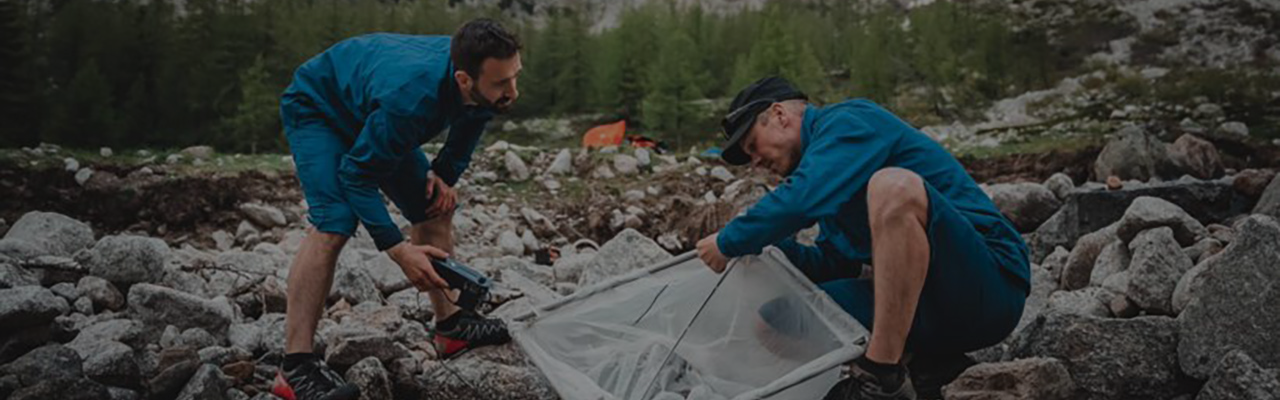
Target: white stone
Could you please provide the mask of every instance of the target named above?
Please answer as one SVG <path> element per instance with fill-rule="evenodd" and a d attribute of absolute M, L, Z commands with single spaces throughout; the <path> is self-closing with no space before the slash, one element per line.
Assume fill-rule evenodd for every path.
<path fill-rule="evenodd" d="M 75 177 L 76 183 L 82 186 L 90 179 L 94 172 L 92 169 L 85 167 L 76 172 Z"/>

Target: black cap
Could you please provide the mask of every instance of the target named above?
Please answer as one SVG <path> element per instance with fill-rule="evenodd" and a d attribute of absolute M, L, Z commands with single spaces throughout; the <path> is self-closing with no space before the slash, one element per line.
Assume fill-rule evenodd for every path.
<path fill-rule="evenodd" d="M 721 122 L 723 134 L 726 140 L 722 154 L 722 158 L 728 163 L 734 165 L 743 165 L 750 162 L 750 158 L 741 147 L 741 142 L 754 124 L 757 116 L 764 111 L 774 103 L 788 100 L 801 99 L 807 100 L 807 96 L 795 88 L 783 78 L 771 76 L 759 80 L 749 85 L 738 93 L 730 105 L 730 111 Z"/>

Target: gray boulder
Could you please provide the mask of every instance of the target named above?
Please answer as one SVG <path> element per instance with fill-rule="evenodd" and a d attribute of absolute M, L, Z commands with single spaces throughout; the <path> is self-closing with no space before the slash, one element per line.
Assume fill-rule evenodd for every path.
<path fill-rule="evenodd" d="M 183 329 L 198 327 L 216 335 L 222 335 L 234 319 L 234 311 L 229 301 L 222 297 L 211 300 L 206 299 L 165 287 L 142 283 L 130 288 L 127 298 L 129 312 L 149 326 L 158 327 L 173 325 Z"/>
<path fill-rule="evenodd" d="M 1056 212 L 1061 205 L 1057 196 L 1043 185 L 1036 183 L 1014 183 L 1010 184 L 997 184 L 988 186 L 986 191 L 999 210 L 1008 218 L 1020 232 L 1028 232 L 1033 231 Z"/>
<path fill-rule="evenodd" d="M 59 344 L 50 344 L 35 349 L 25 354 L 6 365 L 0 367 L 0 375 L 13 375 L 18 379 L 20 386 L 30 386 L 45 380 L 63 378 L 75 378 L 83 376 L 82 359 L 76 351 Z"/>
<path fill-rule="evenodd" d="M 67 313 L 70 309 L 70 304 L 64 299 L 58 296 L 48 289 L 38 286 L 21 286 L 16 288 L 0 289 L 0 326 L 5 327 L 5 331 L 19 328 L 46 325 L 56 317 Z"/>
<path fill-rule="evenodd" d="M 204 364 L 199 367 L 183 389 L 176 398 L 178 400 L 227 400 L 226 394 L 228 387 L 228 382 L 229 378 L 222 373 L 218 366 L 210 364 Z"/>
<path fill-rule="evenodd" d="M 335 302 L 339 299 L 344 299 L 349 303 L 353 305 L 365 302 L 382 302 L 381 292 L 365 267 L 360 263 L 358 268 L 353 265 L 340 265 L 335 274 L 334 282 L 329 295 L 329 301 Z"/>
<path fill-rule="evenodd" d="M 1197 220 L 1209 223 L 1227 220 L 1249 211 L 1253 204 L 1250 198 L 1236 191 L 1230 183 L 1216 180 L 1195 182 L 1178 181 L 1153 184 L 1127 186 L 1119 190 L 1076 190 L 1065 200 L 1062 208 L 1031 235 L 1027 239 L 1034 261 L 1041 260 L 1057 246 L 1072 248 L 1076 240 L 1085 234 L 1096 231 L 1116 222 L 1122 217 L 1136 198 L 1147 196 L 1163 199 L 1176 205 Z"/>
<path fill-rule="evenodd" d="M 1197 396 L 1196 400 L 1233 400 L 1237 399 L 1270 400 L 1280 399 L 1280 379 L 1274 371 L 1263 369 L 1243 351 L 1235 350 L 1228 353 L 1219 361 L 1211 377 Z"/>
<path fill-rule="evenodd" d="M 1097 259 L 1105 247 L 1111 243 L 1119 240 L 1115 233 L 1115 229 L 1113 225 L 1083 236 L 1077 241 L 1068 258 L 1062 272 L 1060 280 L 1060 288 L 1066 290 L 1076 290 L 1088 286 Z"/>
<path fill-rule="evenodd" d="M 32 256 L 48 255 L 68 257 L 81 250 L 94 244 L 94 235 L 92 229 L 86 224 L 61 214 L 49 212 L 32 211 L 25 214 L 16 221 L 5 234 L 4 240 L 22 241 L 31 244 L 39 253 Z"/>
<path fill-rule="evenodd" d="M 1160 198 L 1143 196 L 1135 199 L 1127 209 L 1117 224 L 1116 233 L 1125 243 L 1129 243 L 1138 233 L 1155 227 L 1164 226 L 1172 228 L 1174 236 L 1181 246 L 1191 246 L 1200 238 L 1208 235 L 1208 230 L 1198 221 L 1176 205 Z"/>
<path fill-rule="evenodd" d="M 393 261 L 390 257 L 382 255 L 377 255 L 364 261 L 366 269 L 375 286 L 378 290 L 384 294 L 391 294 L 411 287 L 411 284 L 403 271 L 398 264 Z"/>
<path fill-rule="evenodd" d="M 503 163 L 509 178 L 514 181 L 524 181 L 530 178 L 530 172 L 526 164 L 515 152 L 507 151 L 504 155 Z"/>
<path fill-rule="evenodd" d="M 126 387 L 136 387 L 140 385 L 140 375 L 138 362 L 133 350 L 129 346 L 119 342 L 111 341 L 98 344 L 95 352 L 84 359 L 83 368 L 85 375 L 98 382 L 113 386 Z"/>
<path fill-rule="evenodd" d="M 1177 358 L 1178 335 L 1177 322 L 1170 317 L 1139 317 L 1131 319 L 1109 319 L 1065 313 L 1049 312 L 1042 315 L 1016 338 L 1010 348 L 1010 356 L 1014 358 L 1049 357 L 1061 360 L 1079 389 L 1076 399 L 1168 399 L 1191 391 L 1191 387 L 1180 371 Z"/>
<path fill-rule="evenodd" d="M 281 210 L 273 206 L 257 203 L 244 203 L 239 206 L 240 210 L 248 220 L 261 227 L 268 228 L 281 227 L 287 225 L 287 218 Z"/>
<path fill-rule="evenodd" d="M 1280 226 L 1270 217 L 1255 215 L 1243 219 L 1235 225 L 1236 239 L 1218 255 L 1205 262 L 1212 264 L 1202 273 L 1199 286 L 1178 320 L 1182 339 L 1177 349 L 1183 370 L 1195 378 L 1206 379 L 1211 375 L 1215 360 L 1232 350 L 1242 350 L 1264 368 L 1280 368 L 1280 311 L 1280 281 L 1280 252 L 1276 252 L 1276 243 L 1280 243 Z"/>
<path fill-rule="evenodd" d="M 348 382 L 360 388 L 361 392 L 360 400 L 366 400 L 389 399 L 393 398 L 390 379 L 388 373 L 379 359 L 375 357 L 368 357 L 351 366 L 346 372 L 345 377 Z"/>
<path fill-rule="evenodd" d="M 126 286 L 138 283 L 155 283 L 162 280 L 165 266 L 171 255 L 171 251 L 164 241 L 154 238 L 130 235 L 106 236 L 95 244 L 93 248 L 77 256 L 78 261 L 89 269 L 91 275 L 98 276 L 120 286 Z"/>
<path fill-rule="evenodd" d="M 1263 191 L 1252 212 L 1255 214 L 1263 214 L 1268 215 L 1274 218 L 1280 218 L 1280 178 L 1273 178 Z"/>
<path fill-rule="evenodd" d="M 403 387 L 408 393 L 396 393 L 402 397 L 426 400 L 446 400 L 475 398 L 521 400 L 550 400 L 559 398 L 542 376 L 531 364 L 525 356 L 512 345 L 506 345 L 482 348 L 471 352 L 468 356 L 451 361 L 447 366 L 436 363 L 429 364 L 423 373 L 415 376 Z"/>
<path fill-rule="evenodd" d="M 1128 270 L 1131 257 L 1128 247 L 1121 240 L 1116 240 L 1111 242 L 1102 249 L 1095 262 L 1089 281 L 1089 286 L 1100 286 L 1113 274 Z"/>
<path fill-rule="evenodd" d="M 334 346 L 329 347 L 326 353 L 326 362 L 337 368 L 344 368 L 352 365 L 368 357 L 374 357 L 385 363 L 389 363 L 400 358 L 409 357 L 409 350 L 402 345 L 395 342 L 391 336 L 384 333 L 375 334 L 342 338 L 338 340 Z"/>
<path fill-rule="evenodd" d="M 19 266 L 8 263 L 0 262 L 0 289 L 4 289 L 21 286 L 35 286 L 40 284 L 41 276 L 35 272 Z"/>
<path fill-rule="evenodd" d="M 125 306 L 125 297 L 118 289 L 107 280 L 94 276 L 84 276 L 77 284 L 76 289 L 79 295 L 90 300 L 96 310 L 119 310 Z"/>
<path fill-rule="evenodd" d="M 1153 135 L 1148 134 L 1141 127 L 1131 126 L 1121 129 L 1106 145 L 1100 153 L 1094 164 L 1094 175 L 1099 181 L 1115 175 L 1121 179 L 1131 179 L 1146 181 L 1153 177 L 1168 176 L 1172 165 L 1165 144 Z"/>
<path fill-rule="evenodd" d="M 1201 179 L 1210 179 L 1220 176 L 1224 169 L 1222 159 L 1216 147 L 1210 142 L 1190 134 L 1184 134 L 1168 147 L 1169 158 L 1174 166 L 1186 173 Z"/>
<path fill-rule="evenodd" d="M 1059 199 L 1062 200 L 1067 198 L 1075 188 L 1075 184 L 1070 176 L 1060 172 L 1052 175 L 1044 181 L 1043 185 Z"/>
<path fill-rule="evenodd" d="M 1183 274 L 1193 267 L 1191 260 L 1183 253 L 1174 238 L 1173 230 L 1168 227 L 1160 227 L 1141 232 L 1129 245 L 1130 251 L 1133 255 L 1129 270 L 1129 283 L 1126 296 L 1149 314 L 1174 315 L 1172 300 L 1174 290 Z"/>
<path fill-rule="evenodd" d="M 1111 316 L 1108 303 L 1102 301 L 1103 295 L 1099 292 L 1104 289 L 1093 287 L 1071 291 L 1061 291 L 1055 292 L 1048 298 L 1047 309 L 1061 312 L 1079 314 L 1100 317 L 1107 317 Z"/>
<path fill-rule="evenodd" d="M 572 173 L 572 156 L 568 148 L 559 151 L 550 165 L 545 172 L 547 175 L 564 175 Z"/>
<path fill-rule="evenodd" d="M 639 268 L 643 268 L 670 258 L 670 254 L 654 241 L 633 229 L 625 229 L 619 233 L 612 239 L 601 246 L 595 257 L 584 267 L 578 282 L 580 287 L 586 287 L 614 276 L 623 274 Z"/>
<path fill-rule="evenodd" d="M 627 175 L 636 175 L 639 171 L 639 162 L 634 156 L 623 154 L 617 154 L 613 156 L 613 169 L 620 175 L 626 176 Z"/>
<path fill-rule="evenodd" d="M 1062 400 L 1071 399 L 1076 391 L 1076 387 L 1066 367 L 1061 361 L 1051 358 L 1028 358 L 1005 362 L 978 364 L 967 369 L 951 383 L 945 386 L 942 391 L 944 399 L 951 400 Z"/>
<path fill-rule="evenodd" d="M 61 378 L 43 380 L 33 385 L 18 390 L 10 395 L 9 400 L 47 400 L 51 399 L 66 400 L 98 400 L 110 398 L 110 394 L 106 386 L 99 383 L 83 377 Z"/>
<path fill-rule="evenodd" d="M 1212 266 L 1219 262 L 1216 257 L 1210 257 L 1198 263 L 1182 276 L 1175 287 L 1172 299 L 1172 304 L 1175 313 L 1180 314 L 1186 307 L 1192 298 L 1197 296 L 1203 281 L 1201 279 L 1206 271 Z"/>

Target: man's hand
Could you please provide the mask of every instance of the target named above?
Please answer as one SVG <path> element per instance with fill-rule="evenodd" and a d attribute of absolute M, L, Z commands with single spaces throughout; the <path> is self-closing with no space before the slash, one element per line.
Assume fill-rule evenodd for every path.
<path fill-rule="evenodd" d="M 435 289 L 449 289 L 448 283 L 436 273 L 431 263 L 432 258 L 444 259 L 448 257 L 447 253 L 440 249 L 429 245 L 413 245 L 407 242 L 403 242 L 387 250 L 388 255 L 399 265 L 410 282 L 421 291 L 427 291 Z"/>
<path fill-rule="evenodd" d="M 729 260 L 720 251 L 717 241 L 718 233 L 700 240 L 696 245 L 699 257 L 711 269 L 718 274 L 724 272 Z"/>
<path fill-rule="evenodd" d="M 432 171 L 429 171 L 427 177 L 426 198 L 432 202 L 426 208 L 425 212 L 428 219 L 432 219 L 453 211 L 456 205 L 456 191 L 447 184 Z"/>

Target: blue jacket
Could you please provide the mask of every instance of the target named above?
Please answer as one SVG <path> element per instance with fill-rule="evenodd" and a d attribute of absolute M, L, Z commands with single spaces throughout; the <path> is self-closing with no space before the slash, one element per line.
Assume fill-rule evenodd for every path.
<path fill-rule="evenodd" d="M 832 275 L 809 277 L 818 283 L 847 276 L 835 276 L 840 271 L 855 273 L 871 259 L 871 240 L 866 201 L 866 187 L 873 173 L 887 167 L 901 167 L 915 172 L 944 197 L 982 233 L 1004 268 L 1029 284 L 1030 275 L 1026 245 L 1013 227 L 954 157 L 937 143 L 871 101 L 856 99 L 819 108 L 807 106 L 802 123 L 802 155 L 798 166 L 783 183 L 740 216 L 732 220 L 719 234 L 717 242 L 724 255 L 731 257 L 757 253 L 767 245 L 776 244 L 799 266 L 823 266 L 805 271 Z M 821 231 L 816 247 L 799 245 L 792 238 L 793 234 L 817 222 Z"/>
<path fill-rule="evenodd" d="M 487 123 L 494 116 L 490 112 L 463 105 L 453 74 L 455 70 L 450 57 L 450 36 L 421 36 L 379 33 L 360 36 L 342 41 L 309 60 L 296 70 L 293 82 L 282 95 L 282 107 L 303 107 L 318 111 L 351 146 L 339 165 L 339 179 L 347 201 L 373 238 L 378 248 L 384 250 L 404 240 L 384 205 L 378 185 L 397 168 L 401 161 L 446 129 L 451 131 L 430 169 L 452 187 L 470 163 L 471 156 Z"/>

